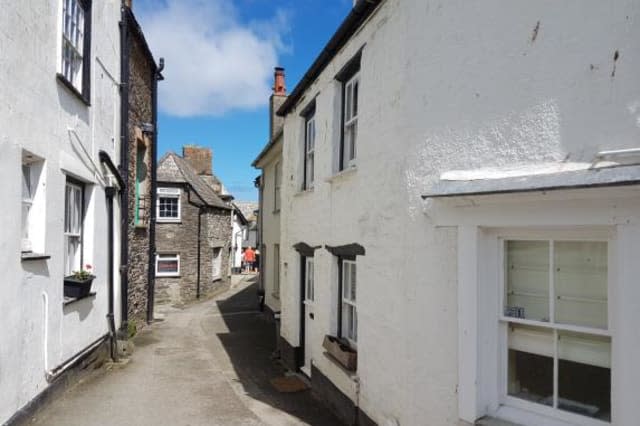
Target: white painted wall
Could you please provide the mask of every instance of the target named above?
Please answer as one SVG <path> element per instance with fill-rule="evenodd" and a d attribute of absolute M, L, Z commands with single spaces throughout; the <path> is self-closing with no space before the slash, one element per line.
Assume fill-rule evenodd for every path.
<path fill-rule="evenodd" d="M 263 269 L 259 272 L 262 274 L 265 291 L 265 304 L 274 312 L 280 311 L 280 294 L 275 288 L 275 274 L 281 272 L 275 270 L 274 259 L 274 245 L 280 245 L 280 212 L 281 208 L 276 209 L 275 198 L 275 168 L 277 164 L 282 162 L 282 136 L 280 136 L 277 141 L 263 159 L 256 166 L 262 169 L 263 189 L 262 204 L 260 212 L 262 223 L 262 243 L 266 248 L 266 255 L 263 259 Z M 280 246 L 280 264 L 282 264 L 282 254 L 283 248 Z M 280 208 L 282 205 L 282 195 L 280 201 Z M 261 247 L 261 255 L 265 255 Z"/>
<path fill-rule="evenodd" d="M 291 245 L 302 241 L 312 245 L 361 243 L 367 254 L 358 258 L 358 377 L 348 377 L 322 355 L 322 335 L 336 332 L 337 269 L 333 257 L 324 249 L 316 251 L 315 270 L 316 295 L 313 340 L 314 364 L 378 423 L 395 418 L 402 425 L 459 423 L 458 370 L 458 231 L 455 226 L 438 227 L 425 212 L 420 198 L 444 171 L 556 161 L 590 162 L 596 151 L 640 146 L 639 11 L 634 0 L 553 2 L 463 1 L 387 0 L 324 71 L 285 120 L 285 128 L 281 249 L 282 262 L 282 334 L 293 346 L 299 345 L 299 257 Z M 340 86 L 333 78 L 363 45 L 357 169 L 334 177 L 340 121 Z M 313 191 L 301 192 L 303 125 L 300 113 L 313 97 L 316 101 L 316 180 Z M 639 404 L 637 397 L 625 396 L 626 407 Z"/>
<path fill-rule="evenodd" d="M 119 75 L 119 30 L 120 2 L 116 0 L 93 2 L 93 28 L 91 54 L 91 106 L 87 107 L 56 80 L 61 6 L 61 1 L 35 2 L 5 2 L 0 19 L 0 89 L 0 173 L 3 207 L 0 211 L 3 224 L 0 229 L 0 268 L 3 272 L 0 302 L 3 319 L 0 323 L 0 423 L 5 421 L 47 387 L 44 370 L 52 369 L 108 332 L 107 315 L 107 245 L 106 203 L 99 172 L 94 171 L 88 157 L 81 152 L 81 145 L 86 149 L 91 160 L 99 165 L 98 150 L 105 150 L 118 163 L 119 144 L 115 143 L 118 132 L 119 91 L 111 76 Z M 65 173 L 93 184 L 86 211 L 84 261 L 93 265 L 96 278 L 92 286 L 97 296 L 63 308 L 63 237 Z M 39 212 L 38 250 L 52 257 L 45 261 L 20 262 L 21 226 L 21 155 L 23 148 L 45 159 L 40 189 L 44 197 Z M 119 284 L 116 280 L 116 312 L 119 313 Z M 119 213 L 116 209 L 116 248 L 119 244 L 118 220 Z"/>

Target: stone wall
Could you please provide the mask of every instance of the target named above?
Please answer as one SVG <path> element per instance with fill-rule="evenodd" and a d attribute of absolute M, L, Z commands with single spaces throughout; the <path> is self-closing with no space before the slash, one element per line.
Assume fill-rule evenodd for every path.
<path fill-rule="evenodd" d="M 157 252 L 161 254 L 180 254 L 180 277 L 156 277 L 156 287 L 155 300 L 156 306 L 165 304 L 180 305 L 196 300 L 197 290 L 198 230 L 198 222 L 199 208 L 189 203 L 188 189 L 182 186 L 181 205 L 181 223 L 156 223 L 156 242 Z M 201 240 L 200 291 L 201 298 L 229 285 L 228 268 L 231 233 L 231 225 L 230 212 L 224 209 L 206 208 L 201 216 Z M 221 278 L 214 281 L 212 277 L 212 259 L 214 247 L 221 247 L 222 252 L 221 273 Z M 167 187 L 176 185 L 160 183 L 159 186 Z M 192 195 L 191 199 L 197 200 L 197 196 Z"/>
<path fill-rule="evenodd" d="M 150 237 L 149 233 L 152 193 L 151 159 L 155 154 L 151 135 L 143 134 L 140 127 L 141 123 L 153 123 L 152 99 L 154 70 L 154 66 L 145 53 L 144 49 L 137 38 L 132 38 L 129 70 L 130 74 L 129 85 L 129 121 L 128 125 L 129 137 L 128 180 L 128 208 L 129 216 L 128 237 L 129 241 L 128 252 L 128 309 L 129 321 L 134 321 L 138 326 L 146 321 L 146 311 L 148 303 L 148 274 Z M 145 179 L 141 188 L 141 204 L 143 208 L 139 209 L 140 218 L 136 222 L 136 199 L 137 151 L 140 147 L 144 147 L 144 159 L 141 172 Z"/>

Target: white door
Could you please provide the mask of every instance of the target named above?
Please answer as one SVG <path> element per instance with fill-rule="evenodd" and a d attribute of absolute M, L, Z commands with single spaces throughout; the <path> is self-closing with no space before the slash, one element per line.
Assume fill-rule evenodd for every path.
<path fill-rule="evenodd" d="M 304 322 L 304 346 L 304 365 L 301 369 L 303 373 L 310 377 L 311 375 L 312 347 L 312 334 L 314 318 L 314 264 L 313 257 L 305 257 L 305 266 L 304 287 L 305 291 L 304 298 L 305 311 Z"/>

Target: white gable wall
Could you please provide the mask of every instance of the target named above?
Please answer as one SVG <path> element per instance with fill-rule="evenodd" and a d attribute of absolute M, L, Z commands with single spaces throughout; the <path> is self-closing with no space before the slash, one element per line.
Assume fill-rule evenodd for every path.
<path fill-rule="evenodd" d="M 336 332 L 337 272 L 334 258 L 323 248 L 315 252 L 316 295 L 313 346 L 314 364 L 378 423 L 394 417 L 403 425 L 458 423 L 457 372 L 457 232 L 455 227 L 435 227 L 424 211 L 421 196 L 443 171 L 564 160 L 589 162 L 599 150 L 630 148 L 640 146 L 640 84 L 636 76 L 640 65 L 638 10 L 633 1 L 514 2 L 499 0 L 484 2 L 451 1 L 444 3 L 420 0 L 388 0 L 328 66 L 285 120 L 282 250 L 283 335 L 293 346 L 299 345 L 299 255 L 290 247 L 301 241 L 313 246 L 358 243 L 365 247 L 366 255 L 358 258 L 358 379 L 347 376 L 322 355 L 322 335 Z M 363 45 L 362 55 L 357 170 L 334 177 L 340 121 L 340 85 L 333 78 Z M 301 193 L 303 122 L 299 114 L 315 96 L 316 106 L 315 188 Z"/>

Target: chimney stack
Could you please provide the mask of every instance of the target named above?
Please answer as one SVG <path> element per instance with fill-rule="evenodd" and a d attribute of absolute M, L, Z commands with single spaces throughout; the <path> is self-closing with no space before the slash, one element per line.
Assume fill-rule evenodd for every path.
<path fill-rule="evenodd" d="M 270 99 L 270 128 L 269 141 L 282 129 L 284 122 L 284 118 L 276 115 L 277 110 L 280 108 L 287 98 L 285 80 L 285 70 L 281 67 L 276 67 L 274 71 L 274 80 L 273 93 Z"/>
<path fill-rule="evenodd" d="M 201 147 L 193 145 L 188 145 L 183 147 L 183 157 L 194 169 L 198 175 L 206 175 L 211 176 L 213 167 L 212 162 L 212 150 L 209 148 Z"/>
<path fill-rule="evenodd" d="M 132 9 L 132 0 L 124 0 L 125 6 L 126 6 L 130 9 Z"/>
<path fill-rule="evenodd" d="M 284 68 L 280 67 L 276 67 L 274 73 L 274 81 L 273 94 L 276 96 L 286 96 L 285 77 L 285 72 Z"/>

